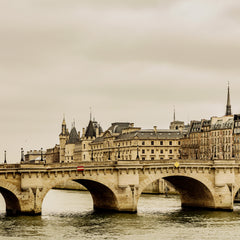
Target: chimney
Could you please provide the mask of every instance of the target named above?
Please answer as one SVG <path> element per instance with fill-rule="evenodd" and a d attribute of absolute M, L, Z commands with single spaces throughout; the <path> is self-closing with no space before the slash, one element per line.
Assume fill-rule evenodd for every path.
<path fill-rule="evenodd" d="M 99 137 L 99 128 L 97 126 L 96 131 L 96 137 Z"/>
<path fill-rule="evenodd" d="M 82 128 L 82 137 L 86 136 L 85 135 L 85 128 Z"/>

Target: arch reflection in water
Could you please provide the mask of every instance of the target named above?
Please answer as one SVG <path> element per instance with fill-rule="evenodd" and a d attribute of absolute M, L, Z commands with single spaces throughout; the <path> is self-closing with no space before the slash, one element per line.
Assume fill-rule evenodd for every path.
<path fill-rule="evenodd" d="M 79 213 L 83 214 L 94 211 L 93 210 L 93 201 L 91 196 L 89 192 L 88 191 L 84 191 L 62 190 L 57 190 L 51 189 L 47 194 L 44 199 L 42 207 L 42 213 L 45 217 L 46 215 L 65 214 L 74 214 Z"/>

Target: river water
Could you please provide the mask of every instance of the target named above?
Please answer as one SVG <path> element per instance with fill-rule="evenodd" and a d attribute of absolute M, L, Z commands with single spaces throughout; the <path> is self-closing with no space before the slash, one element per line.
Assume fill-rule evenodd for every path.
<path fill-rule="evenodd" d="M 62 239 L 79 239 L 83 240 L 88 239 L 139 239 L 144 240 L 148 239 L 195 240 L 197 239 L 202 240 L 233 239 L 235 240 L 240 238 L 240 206 L 235 206 L 234 211 L 230 212 L 191 210 L 182 210 L 180 206 L 180 201 L 178 196 L 173 196 L 167 197 L 159 195 L 142 195 L 139 201 L 138 208 L 138 213 L 134 214 L 118 213 L 100 213 L 92 211 L 92 200 L 90 194 L 86 192 L 59 190 L 51 190 L 44 199 L 42 216 L 30 217 L 31 216 L 9 217 L 5 216 L 5 201 L 0 196 L 0 240 L 11 239 L 11 240 L 30 239 L 42 239 L 46 240 L 53 239 L 57 240 Z"/>

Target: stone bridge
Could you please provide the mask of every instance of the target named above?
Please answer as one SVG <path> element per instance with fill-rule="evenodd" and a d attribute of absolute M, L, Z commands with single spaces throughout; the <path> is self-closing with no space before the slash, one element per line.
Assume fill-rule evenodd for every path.
<path fill-rule="evenodd" d="M 85 162 L 70 164 L 17 164 L 0 165 L 0 191 L 4 198 L 6 203 L 6 211 L 8 215 L 36 215 L 41 214 L 43 200 L 49 190 L 66 181 L 72 180 L 81 184 L 87 188 L 91 194 L 93 201 L 94 209 L 111 210 L 126 212 L 136 212 L 139 198 L 143 190 L 151 183 L 159 179 L 164 179 L 171 183 L 179 192 L 181 197 L 181 203 L 183 207 L 192 207 L 225 210 L 233 210 L 233 200 L 236 193 L 240 187 L 240 162 L 236 161 L 223 161 L 219 160 L 209 161 L 199 161 L 167 160 L 155 161 L 131 161 Z M 79 165 L 84 167 L 84 171 L 76 171 Z"/>

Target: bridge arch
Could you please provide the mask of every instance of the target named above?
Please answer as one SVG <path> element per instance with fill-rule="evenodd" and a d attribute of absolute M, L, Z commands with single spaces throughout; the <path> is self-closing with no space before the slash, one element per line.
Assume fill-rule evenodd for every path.
<path fill-rule="evenodd" d="M 90 193 L 92 197 L 93 201 L 93 206 L 95 210 L 102 210 L 100 209 L 109 210 L 118 210 L 119 206 L 119 204 L 116 191 L 115 190 L 115 186 L 113 183 L 109 182 L 107 184 L 103 182 L 97 180 L 93 178 L 86 179 L 85 177 L 84 179 L 78 178 L 72 178 L 74 179 L 69 178 L 67 180 L 71 180 L 80 184 L 84 186 Z M 66 178 L 61 180 L 50 184 L 49 183 L 48 187 L 43 189 L 42 192 L 42 196 L 41 205 L 46 195 L 49 191 L 50 190 L 56 186 L 66 181 Z"/>
<path fill-rule="evenodd" d="M 152 177 L 150 177 L 146 179 L 140 184 L 139 193 L 139 197 L 145 188 L 150 184 L 157 180 L 162 179 L 163 179 L 171 183 L 179 193 L 180 195 L 181 203 L 182 207 L 192 207 L 211 208 L 215 208 L 214 191 L 212 187 L 212 184 L 206 179 L 203 180 L 196 177 L 191 176 L 179 175 L 169 174 L 171 175 L 167 175 Z"/>
<path fill-rule="evenodd" d="M 239 199 L 240 185 L 238 182 L 236 183 L 232 186 L 228 186 L 230 187 L 229 190 L 232 191 L 232 192 L 233 202 L 236 197 Z"/>
<path fill-rule="evenodd" d="M 3 181 L 1 181 L 0 184 L 0 192 L 2 195 L 5 201 L 6 207 L 6 211 L 7 215 L 16 215 L 20 213 L 21 211 L 20 202 L 17 196 L 21 195 L 20 194 L 20 193 L 15 186 L 9 183 L 7 183 Z"/>
<path fill-rule="evenodd" d="M 116 195 L 112 189 L 113 189 L 113 187 L 109 187 L 106 185 L 97 181 L 91 180 L 81 179 L 77 179 L 79 180 L 73 180 L 83 185 L 86 189 L 87 188 L 91 195 L 93 200 L 94 208 L 96 210 L 100 210 L 102 209 L 107 210 L 105 209 L 114 210 L 118 210 L 118 201 Z"/>

